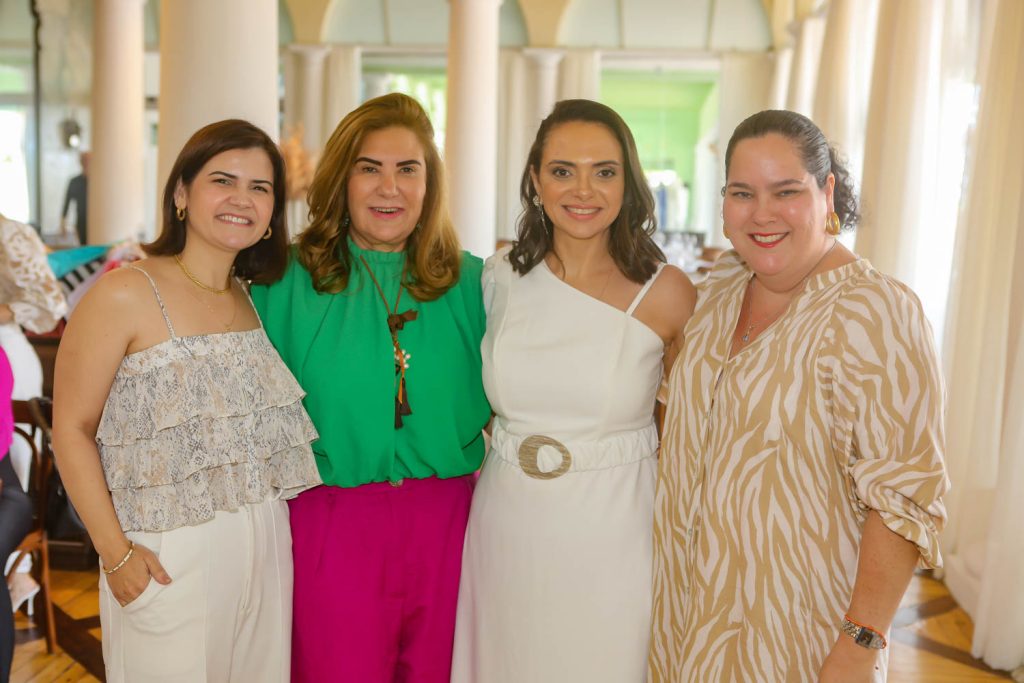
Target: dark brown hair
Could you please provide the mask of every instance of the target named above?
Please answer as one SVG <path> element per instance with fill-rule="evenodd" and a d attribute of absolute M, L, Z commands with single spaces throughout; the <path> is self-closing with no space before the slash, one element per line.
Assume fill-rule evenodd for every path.
<path fill-rule="evenodd" d="M 857 199 L 852 178 L 841 155 L 831 146 L 821 130 L 812 120 L 796 112 L 785 110 L 764 110 L 747 118 L 736 127 L 728 143 L 725 157 L 726 177 L 728 177 L 731 161 L 736 145 L 745 139 L 762 137 L 771 133 L 779 134 L 791 141 L 797 147 L 806 171 L 815 178 L 819 188 L 824 188 L 830 172 L 835 178 L 833 196 L 834 211 L 838 214 L 843 229 L 852 229 L 860 218 Z"/>
<path fill-rule="evenodd" d="M 348 225 L 347 188 L 350 175 L 363 143 L 369 133 L 393 127 L 406 128 L 416 136 L 423 150 L 426 168 L 426 191 L 420 217 L 405 246 L 406 264 L 403 285 L 419 302 L 437 299 L 458 281 L 461 262 L 461 249 L 448 209 L 445 173 L 434 139 L 434 130 L 426 113 L 415 99 L 401 93 L 392 93 L 367 101 L 344 117 L 329 139 L 317 167 L 308 195 L 310 225 L 298 239 L 298 259 L 311 274 L 314 287 L 318 292 L 337 293 L 346 288 L 351 270 L 352 257 L 347 240 L 350 229 Z"/>
<path fill-rule="evenodd" d="M 234 274 L 257 284 L 269 284 L 281 278 L 287 265 L 288 253 L 288 233 L 285 214 L 285 165 L 279 149 L 266 133 L 251 123 L 238 119 L 229 119 L 207 125 L 192 135 L 181 150 L 168 176 L 162 199 L 162 230 L 156 240 L 142 247 L 147 254 L 154 256 L 166 256 L 180 254 L 184 248 L 186 240 L 186 222 L 177 217 L 174 195 L 178 181 L 187 189 L 205 164 L 213 157 L 230 150 L 259 148 L 266 152 L 273 168 L 273 189 L 274 205 L 270 221 L 271 237 L 240 251 L 234 260 Z"/>
<path fill-rule="evenodd" d="M 553 230 L 548 227 L 550 220 L 542 208 L 533 205 L 538 193 L 532 181 L 531 171 L 539 174 L 543 151 L 548 135 L 559 125 L 571 122 L 597 123 L 608 129 L 618 142 L 623 154 L 624 192 L 622 207 L 609 228 L 609 251 L 616 265 L 627 278 L 638 283 L 646 282 L 654 273 L 659 262 L 665 262 L 665 257 L 651 237 L 656 228 L 655 203 L 642 171 L 634 139 L 627 125 L 615 111 L 600 103 L 583 99 L 559 101 L 552 111 L 541 123 L 530 151 L 520 184 L 520 195 L 523 209 L 518 222 L 517 239 L 509 255 L 510 264 L 517 273 L 526 274 L 553 249 Z"/>

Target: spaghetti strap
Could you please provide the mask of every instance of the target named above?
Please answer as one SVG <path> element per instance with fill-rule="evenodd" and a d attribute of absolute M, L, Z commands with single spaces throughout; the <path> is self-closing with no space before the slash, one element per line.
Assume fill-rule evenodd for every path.
<path fill-rule="evenodd" d="M 236 276 L 235 275 L 234 279 L 245 294 L 250 305 L 257 318 L 260 328 L 263 329 L 264 327 L 262 319 L 251 297 L 248 285 L 243 280 Z"/>
<path fill-rule="evenodd" d="M 143 274 L 149 282 L 152 288 L 164 319 L 170 335 L 171 339 L 176 339 L 176 334 L 157 286 L 150 274 L 145 270 L 129 262 L 123 266 L 137 271 Z"/>
<path fill-rule="evenodd" d="M 627 315 L 632 316 L 634 312 L 656 280 L 658 276 L 666 265 L 666 263 L 659 263 L 655 272 L 642 287 L 630 305 L 626 312 Z"/>

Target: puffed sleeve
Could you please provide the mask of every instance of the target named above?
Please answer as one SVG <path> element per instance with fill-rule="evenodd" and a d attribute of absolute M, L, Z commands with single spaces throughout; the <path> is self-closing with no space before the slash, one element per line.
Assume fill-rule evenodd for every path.
<path fill-rule="evenodd" d="M 46 258 L 45 246 L 32 228 L 14 221 L 5 221 L 0 249 L 0 275 L 7 280 L 5 288 L 9 300 L 2 302 L 10 306 L 15 322 L 33 332 L 44 333 L 53 329 L 66 311 L 66 301 Z"/>
<path fill-rule="evenodd" d="M 942 499 L 949 486 L 944 464 L 944 392 L 930 327 L 916 296 L 902 284 L 871 270 L 864 281 L 837 304 L 836 348 L 839 365 L 834 391 L 839 412 L 845 415 L 835 441 L 847 444 L 848 466 L 858 504 L 877 511 L 888 528 L 919 547 L 922 565 L 932 567 L 942 566 L 937 537 L 947 517 Z"/>
<path fill-rule="evenodd" d="M 511 272 L 511 266 L 508 261 L 508 256 L 511 250 L 511 245 L 506 245 L 490 256 L 484 263 L 481 279 L 484 309 L 488 319 L 493 315 L 495 298 L 499 287 L 499 275 L 509 276 L 505 271 Z"/>
<path fill-rule="evenodd" d="M 494 298 L 495 286 L 495 277 L 494 275 L 495 261 L 493 256 L 485 261 L 482 271 L 481 278 L 483 302 L 485 313 L 490 316 Z"/>

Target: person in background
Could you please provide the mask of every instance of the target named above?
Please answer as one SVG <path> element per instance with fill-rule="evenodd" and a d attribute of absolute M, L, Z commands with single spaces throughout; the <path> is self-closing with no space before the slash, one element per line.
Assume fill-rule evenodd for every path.
<path fill-rule="evenodd" d="M 4 351 L 0 347 L 0 558 L 5 558 L 14 552 L 31 528 L 32 520 L 32 505 L 12 467 L 8 454 L 14 428 L 11 401 L 14 377 L 9 361 Z M 15 641 L 14 619 L 10 593 L 0 589 L 0 683 L 8 683 L 11 671 Z"/>
<path fill-rule="evenodd" d="M 224 120 L 201 128 L 186 142 L 170 172 L 162 200 L 162 232 L 144 249 L 150 257 L 102 277 L 80 302 L 63 335 L 56 363 L 53 437 L 58 466 L 69 495 L 101 556 L 100 613 L 107 680 L 111 682 L 278 683 L 289 680 L 292 567 L 287 498 L 319 483 L 309 444 L 317 435 L 301 404 L 303 393 L 269 341 L 248 296 L 246 282 L 269 283 L 280 277 L 287 260 L 283 159 L 266 133 L 244 120 Z"/>
<path fill-rule="evenodd" d="M 444 170 L 427 114 L 413 98 L 395 93 L 367 101 L 342 119 L 326 145 L 308 195 L 312 225 L 301 235 L 284 279 L 270 287 L 255 287 L 252 294 L 272 340 L 308 394 L 305 403 L 321 435 L 313 448 L 325 486 L 303 493 L 290 503 L 296 582 L 292 677 L 297 682 L 338 681 L 448 683 L 463 540 L 474 480 L 484 452 L 483 428 L 491 415 L 481 381 L 480 343 L 485 325 L 480 279 L 482 261 L 461 250 L 448 212 Z"/>
<path fill-rule="evenodd" d="M 931 332 L 917 297 L 903 284 L 882 273 L 837 242 L 840 230 L 857 222 L 857 205 L 848 171 L 817 126 L 803 115 L 787 111 L 763 111 L 743 121 L 732 135 L 725 153 L 724 229 L 735 250 L 720 257 L 701 289 L 682 351 L 671 374 L 656 505 L 654 595 L 650 682 L 709 681 L 873 682 L 885 680 L 888 629 L 916 565 L 940 566 L 937 535 L 946 517 L 941 498 L 948 486 L 943 461 L 943 390 Z"/>
<path fill-rule="evenodd" d="M 485 387 L 496 414 L 491 430 L 491 446 L 477 486 L 468 529 L 459 606 L 453 678 L 456 683 L 624 683 L 644 680 L 649 632 L 653 509 L 658 442 L 653 409 L 665 366 L 671 364 L 694 304 L 695 290 L 682 271 L 668 265 L 652 239 L 655 209 L 628 126 L 612 109 L 590 100 L 560 101 L 539 128 L 521 179 L 522 214 L 516 243 L 491 257 L 484 268 L 484 289 L 489 308 L 483 354 Z"/>
<path fill-rule="evenodd" d="M 80 246 L 85 246 L 88 242 L 87 218 L 88 220 L 87 206 L 88 194 L 87 190 L 88 184 L 88 169 L 90 158 L 90 152 L 82 152 L 79 157 L 82 172 L 70 179 L 66 191 L 61 216 L 61 234 L 67 234 L 67 215 L 72 202 L 75 206 L 75 228 Z"/>
<path fill-rule="evenodd" d="M 47 260 L 46 248 L 34 229 L 28 225 L 7 218 L 0 213 L 0 345 L 9 359 L 14 376 L 12 395 L 13 400 L 27 400 L 41 396 L 43 391 L 43 370 L 38 356 L 25 335 L 23 329 L 36 333 L 47 333 L 57 325 L 67 310 L 65 298 Z M 20 563 L 9 585 L 10 597 L 15 609 L 38 593 L 40 587 L 29 574 L 31 559 L 26 557 Z M 31 454 L 30 446 L 21 440 L 15 440 L 11 445 L 8 463 L 20 481 L 27 483 Z M 8 560 L 7 554 L 0 556 L 0 562 Z"/>

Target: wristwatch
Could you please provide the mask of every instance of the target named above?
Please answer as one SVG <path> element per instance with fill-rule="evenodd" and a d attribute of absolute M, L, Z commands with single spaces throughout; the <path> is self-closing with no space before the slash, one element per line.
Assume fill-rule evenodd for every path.
<path fill-rule="evenodd" d="M 841 631 L 845 634 L 853 638 L 856 644 L 868 649 L 885 649 L 888 643 L 882 634 L 868 626 L 864 626 L 853 621 L 846 615 L 841 624 Z"/>

